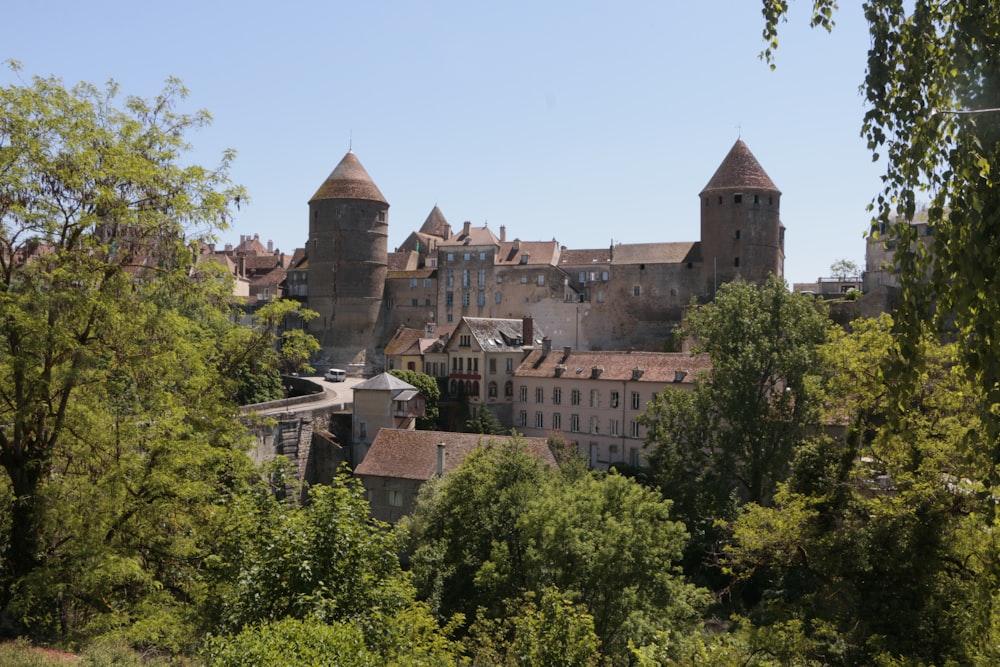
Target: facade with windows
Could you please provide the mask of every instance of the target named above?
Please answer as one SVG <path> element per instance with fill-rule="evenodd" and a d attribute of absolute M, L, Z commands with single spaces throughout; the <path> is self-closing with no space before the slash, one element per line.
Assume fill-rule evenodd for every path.
<path fill-rule="evenodd" d="M 577 351 L 567 348 L 554 351 L 546 342 L 540 347 L 529 352 L 514 373 L 515 389 L 514 414 L 519 416 L 516 425 L 519 431 L 534 437 L 557 435 L 572 443 L 592 468 L 605 469 L 615 465 L 646 465 L 643 437 L 647 434 L 638 421 L 650 400 L 667 386 L 690 390 L 697 375 L 710 369 L 708 357 L 704 355 L 694 356 L 682 353 Z"/>
<path fill-rule="evenodd" d="M 425 404 L 423 395 L 413 386 L 388 373 L 383 373 L 353 387 L 352 450 L 351 462 L 355 466 L 364 460 L 368 450 L 379 430 L 385 428 L 407 430 L 415 429 L 416 419 L 425 415 Z"/>

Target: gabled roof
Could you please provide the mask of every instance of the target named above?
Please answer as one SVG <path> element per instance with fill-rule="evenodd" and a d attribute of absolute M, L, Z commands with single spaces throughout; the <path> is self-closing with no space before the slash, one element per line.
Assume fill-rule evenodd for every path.
<path fill-rule="evenodd" d="M 349 151 L 343 158 L 312 197 L 310 201 L 334 199 L 354 199 L 374 201 L 389 205 L 353 152 Z"/>
<path fill-rule="evenodd" d="M 483 227 L 471 227 L 468 234 L 463 230 L 453 235 L 446 240 L 442 240 L 438 245 L 439 247 L 450 246 L 460 246 L 471 245 L 475 246 L 492 245 L 499 245 L 499 239 L 485 226 Z"/>
<path fill-rule="evenodd" d="M 617 265 L 648 263 L 651 264 L 680 263 L 698 259 L 692 254 L 697 242 L 670 242 L 665 243 L 621 244 L 614 246 L 611 263 Z"/>
<path fill-rule="evenodd" d="M 444 444 L 443 471 L 448 472 L 458 466 L 470 452 L 489 443 L 502 444 L 512 440 L 511 436 L 471 434 L 447 432 L 386 429 L 379 430 L 364 459 L 354 470 L 357 476 L 373 476 L 427 481 L 437 475 L 438 444 Z M 545 438 L 525 437 L 519 436 L 518 440 L 526 451 L 537 457 L 544 464 L 554 468 L 557 464 Z"/>
<path fill-rule="evenodd" d="M 443 239 L 447 237 L 448 227 L 447 221 L 440 210 L 437 205 L 435 205 L 418 232 L 423 234 L 430 235 Z"/>
<path fill-rule="evenodd" d="M 742 140 L 738 139 L 713 176 L 703 190 L 701 194 L 714 190 L 728 190 L 745 188 L 749 189 L 770 190 L 780 194 L 778 189 Z"/>
<path fill-rule="evenodd" d="M 424 334 L 424 330 L 405 327 L 400 327 L 386 345 L 384 352 L 386 356 L 407 354 L 412 355 L 418 355 L 421 353 L 419 342 Z"/>
<path fill-rule="evenodd" d="M 539 242 L 524 242 L 516 240 L 512 242 L 500 242 L 500 248 L 496 256 L 496 264 L 500 265 L 521 264 L 522 257 L 527 256 L 526 265 L 556 265 L 559 255 L 559 246 L 557 241 Z"/>
<path fill-rule="evenodd" d="M 632 351 L 581 351 L 571 350 L 568 356 L 561 350 L 552 350 L 546 354 L 539 348 L 529 353 L 515 371 L 516 377 L 559 377 L 567 379 L 591 379 L 594 368 L 601 369 L 596 378 L 603 380 L 673 383 L 690 385 L 698 374 L 712 369 L 709 355 L 692 355 L 685 353 L 671 353 Z"/>
<path fill-rule="evenodd" d="M 533 341 L 522 341 L 523 331 L 523 319 L 478 318 L 472 317 L 463 317 L 458 329 L 465 325 L 484 352 L 519 351 L 524 346 L 541 345 L 544 334 L 537 325 L 533 323 Z"/>
<path fill-rule="evenodd" d="M 604 248 L 602 249 L 581 249 L 577 250 L 563 249 L 560 254 L 559 266 L 571 266 L 575 267 L 594 266 L 611 263 L 611 252 L 610 248 Z"/>
<path fill-rule="evenodd" d="M 382 373 L 354 386 L 354 391 L 362 390 L 385 391 L 415 390 L 416 388 L 400 379 L 388 373 Z"/>

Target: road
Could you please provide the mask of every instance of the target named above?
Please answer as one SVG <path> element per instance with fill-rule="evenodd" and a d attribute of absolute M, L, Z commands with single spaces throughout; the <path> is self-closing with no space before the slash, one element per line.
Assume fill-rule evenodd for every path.
<path fill-rule="evenodd" d="M 299 412 L 308 412 L 331 407 L 341 410 L 346 409 L 353 405 L 353 387 L 365 381 L 365 378 L 348 377 L 345 382 L 333 383 L 325 381 L 320 375 L 302 378 L 311 381 L 325 390 L 322 399 L 289 405 L 279 405 L 269 409 L 257 411 L 257 414 L 262 416 L 283 414 Z"/>

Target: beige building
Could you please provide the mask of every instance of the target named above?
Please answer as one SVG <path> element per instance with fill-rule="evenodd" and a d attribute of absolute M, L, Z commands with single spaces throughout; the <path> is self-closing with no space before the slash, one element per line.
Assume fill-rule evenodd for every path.
<path fill-rule="evenodd" d="M 707 355 L 693 356 L 683 353 L 574 351 L 569 347 L 554 352 L 546 342 L 540 349 L 532 350 L 517 367 L 514 373 L 515 392 L 512 407 L 515 430 L 535 437 L 558 435 L 575 445 L 578 452 L 587 459 L 590 467 L 604 469 L 617 464 L 636 466 L 645 465 L 644 446 L 645 428 L 639 424 L 639 419 L 654 396 L 668 386 L 690 390 L 696 376 L 711 369 Z"/>
<path fill-rule="evenodd" d="M 424 398 L 416 388 L 388 373 L 383 373 L 353 387 L 354 403 L 352 421 L 352 462 L 356 465 L 364 460 L 370 446 L 379 430 L 384 428 L 406 430 L 414 430 L 417 418 L 425 415 L 425 405 Z"/>
<path fill-rule="evenodd" d="M 394 523 L 413 510 L 420 487 L 428 480 L 447 473 L 460 464 L 471 451 L 489 442 L 500 444 L 510 441 L 510 436 L 486 436 L 475 434 L 429 431 L 406 431 L 382 429 L 378 433 L 365 460 L 354 469 L 366 489 L 373 518 Z M 546 465 L 554 467 L 557 463 L 544 438 L 521 438 L 521 445 Z"/>

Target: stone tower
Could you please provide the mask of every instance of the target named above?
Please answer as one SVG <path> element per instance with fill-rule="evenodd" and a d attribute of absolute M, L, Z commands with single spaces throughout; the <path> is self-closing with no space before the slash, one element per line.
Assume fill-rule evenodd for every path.
<path fill-rule="evenodd" d="M 769 274 L 783 276 L 784 248 L 784 228 L 780 220 L 780 192 L 771 180 L 743 141 L 738 139 L 701 193 L 701 252 L 704 265 L 705 293 L 713 295 L 719 285 L 740 277 L 745 281 L 758 284 L 766 281 Z"/>
<path fill-rule="evenodd" d="M 348 152 L 309 201 L 308 272 L 308 305 L 320 315 L 310 323 L 310 332 L 317 336 L 327 357 L 336 364 L 366 363 L 371 360 L 377 340 L 377 330 L 387 272 L 388 254 L 388 211 L 389 205 L 353 152 Z"/>

